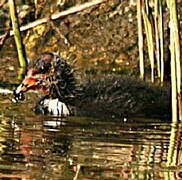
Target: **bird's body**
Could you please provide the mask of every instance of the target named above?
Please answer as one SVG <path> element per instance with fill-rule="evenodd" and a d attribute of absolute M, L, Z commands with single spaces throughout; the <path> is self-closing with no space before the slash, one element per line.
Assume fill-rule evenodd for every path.
<path fill-rule="evenodd" d="M 107 117 L 121 117 L 136 116 L 159 117 L 169 116 L 170 112 L 170 94 L 168 89 L 160 87 L 152 86 L 139 80 L 117 76 L 109 76 L 77 85 L 72 68 L 67 63 L 67 62 L 54 53 L 44 53 L 28 67 L 27 75 L 19 86 L 15 91 L 15 98 L 20 99 L 20 95 L 23 94 L 29 90 L 38 90 L 43 92 L 44 96 L 36 105 L 36 111 L 45 114 L 53 114 L 58 116 L 79 115 L 84 116 Z"/>

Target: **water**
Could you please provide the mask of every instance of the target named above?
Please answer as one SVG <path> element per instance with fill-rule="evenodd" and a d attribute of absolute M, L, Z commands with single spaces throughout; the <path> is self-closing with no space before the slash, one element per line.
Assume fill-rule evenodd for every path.
<path fill-rule="evenodd" d="M 34 95 L 29 94 L 27 100 L 18 104 L 14 104 L 9 100 L 12 95 L 1 95 L 0 99 L 3 104 L 1 107 L 0 128 L 0 179 L 34 179 L 38 180 L 45 179 L 102 179 L 106 180 L 119 179 L 164 179 L 168 177 L 175 180 L 180 174 L 180 166 L 170 169 L 166 168 L 167 155 L 170 137 L 171 125 L 163 120 L 141 119 L 118 120 L 110 119 L 95 119 L 83 117 L 76 117 L 58 118 L 49 116 L 35 115 L 31 110 L 34 100 Z"/>

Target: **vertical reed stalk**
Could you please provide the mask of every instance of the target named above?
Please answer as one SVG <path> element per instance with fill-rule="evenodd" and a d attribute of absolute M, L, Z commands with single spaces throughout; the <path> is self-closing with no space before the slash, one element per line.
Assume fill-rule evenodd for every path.
<path fill-rule="evenodd" d="M 158 25 L 159 31 L 159 35 L 160 51 L 160 66 L 161 70 L 160 68 L 161 75 L 160 77 L 162 78 L 160 79 L 162 84 L 163 84 L 164 78 L 164 44 L 163 37 L 164 39 L 163 30 L 163 19 L 162 4 L 162 0 L 159 0 L 159 20 Z"/>
<path fill-rule="evenodd" d="M 172 95 L 171 93 L 172 99 L 172 122 L 177 122 L 178 118 L 177 117 L 177 88 L 176 73 L 176 64 L 175 49 L 174 38 L 173 40 L 174 36 L 173 38 L 173 32 L 171 31 L 170 39 L 170 43 L 171 57 L 171 91 Z"/>
<path fill-rule="evenodd" d="M 148 49 L 148 53 L 151 66 L 151 81 L 154 82 L 154 46 L 153 41 L 152 30 L 152 26 L 148 17 L 144 9 L 143 8 L 142 14 L 143 12 L 144 26 L 146 33 L 146 37 Z"/>
<path fill-rule="evenodd" d="M 181 73 L 180 56 L 180 50 L 179 33 L 178 20 L 177 15 L 177 11 L 176 2 L 175 0 L 171 0 L 172 21 L 173 21 L 171 29 L 172 29 L 174 41 L 175 51 L 176 70 L 177 87 L 177 91 L 178 105 L 178 109 L 179 111 L 178 110 L 179 119 L 182 120 L 182 116 L 181 101 Z"/>
<path fill-rule="evenodd" d="M 160 64 L 160 55 L 159 40 L 159 30 L 160 32 L 158 24 L 159 22 L 158 18 L 159 20 L 159 0 L 155 0 L 154 3 L 154 18 L 155 34 L 155 39 L 156 47 L 155 51 L 157 64 L 157 74 L 159 78 L 161 75 L 160 69 L 161 71 Z"/>
<path fill-rule="evenodd" d="M 142 8 L 141 2 L 142 4 L 141 0 L 137 0 L 137 13 L 138 29 L 138 39 L 139 55 L 139 61 L 140 73 L 140 77 L 143 81 L 144 77 L 144 59 L 143 44 L 143 33 L 142 28 L 143 30 L 142 21 L 142 17 L 141 6 Z"/>
<path fill-rule="evenodd" d="M 15 2 L 14 0 L 9 0 L 9 5 L 10 13 L 12 24 L 13 29 L 14 33 L 14 37 L 17 49 L 18 55 L 20 66 L 21 67 L 26 67 L 27 63 L 25 56 L 25 53 L 22 41 L 20 32 L 19 27 L 18 19 L 16 11 L 16 7 Z"/>
<path fill-rule="evenodd" d="M 149 15 L 149 0 L 144 0 L 144 2 L 145 6 L 143 6 L 145 9 L 146 14 Z"/>
<path fill-rule="evenodd" d="M 37 0 L 34 0 L 35 10 L 35 19 L 37 19 L 38 15 L 38 4 Z"/>
<path fill-rule="evenodd" d="M 178 22 L 177 13 L 176 0 L 168 0 L 167 2 L 170 13 L 170 37 L 171 43 L 170 41 L 171 59 L 171 75 L 172 93 L 172 111 L 173 121 L 177 121 L 177 108 L 179 111 L 178 110 L 179 119 L 182 120 L 181 99 L 181 76 L 180 57 L 180 52 L 179 33 Z"/>

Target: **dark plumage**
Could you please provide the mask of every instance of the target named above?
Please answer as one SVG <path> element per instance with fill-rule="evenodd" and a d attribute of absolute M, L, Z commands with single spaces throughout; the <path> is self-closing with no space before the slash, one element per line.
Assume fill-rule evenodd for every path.
<path fill-rule="evenodd" d="M 89 82 L 83 85 L 83 94 L 76 99 L 77 103 L 77 107 L 81 107 L 78 112 L 82 112 L 82 115 L 94 116 L 100 115 L 110 117 L 126 117 L 130 116 L 161 117 L 166 117 L 170 115 L 170 93 L 168 89 L 156 86 L 151 86 L 148 84 L 139 80 L 125 77 L 115 76 L 106 76 L 108 77 L 101 78 L 91 82 Z"/>
<path fill-rule="evenodd" d="M 117 117 L 115 118 L 124 117 L 136 116 L 155 117 L 163 117 L 170 116 L 170 94 L 168 89 L 160 87 L 152 86 L 144 82 L 135 79 L 125 78 L 118 76 L 109 76 L 77 85 L 72 68 L 67 63 L 67 62 L 54 53 L 44 53 L 28 67 L 27 75 L 20 86 L 15 91 L 15 99 L 21 99 L 23 93 L 31 89 L 36 90 L 41 90 L 46 95 L 37 103 L 36 110 L 37 111 L 44 114 L 48 113 L 61 116 L 73 115 L 72 114 L 85 116 L 106 117 Z"/>

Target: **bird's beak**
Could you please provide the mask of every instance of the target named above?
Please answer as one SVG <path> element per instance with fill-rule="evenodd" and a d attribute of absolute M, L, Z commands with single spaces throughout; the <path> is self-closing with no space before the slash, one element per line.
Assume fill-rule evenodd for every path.
<path fill-rule="evenodd" d="M 31 77 L 25 77 L 25 78 L 19 86 L 17 87 L 16 92 L 18 93 L 23 92 L 23 93 L 27 92 L 27 91 L 32 89 L 33 91 L 36 87 L 36 84 L 37 80 L 35 78 Z"/>
<path fill-rule="evenodd" d="M 33 91 L 36 87 L 36 82 L 37 82 L 35 78 L 31 77 L 25 77 L 25 78 L 22 82 L 17 88 L 18 89 L 14 90 L 14 96 L 13 101 L 17 102 L 19 100 L 23 100 L 24 98 L 24 93 L 27 92 L 27 91 L 32 89 Z"/>

